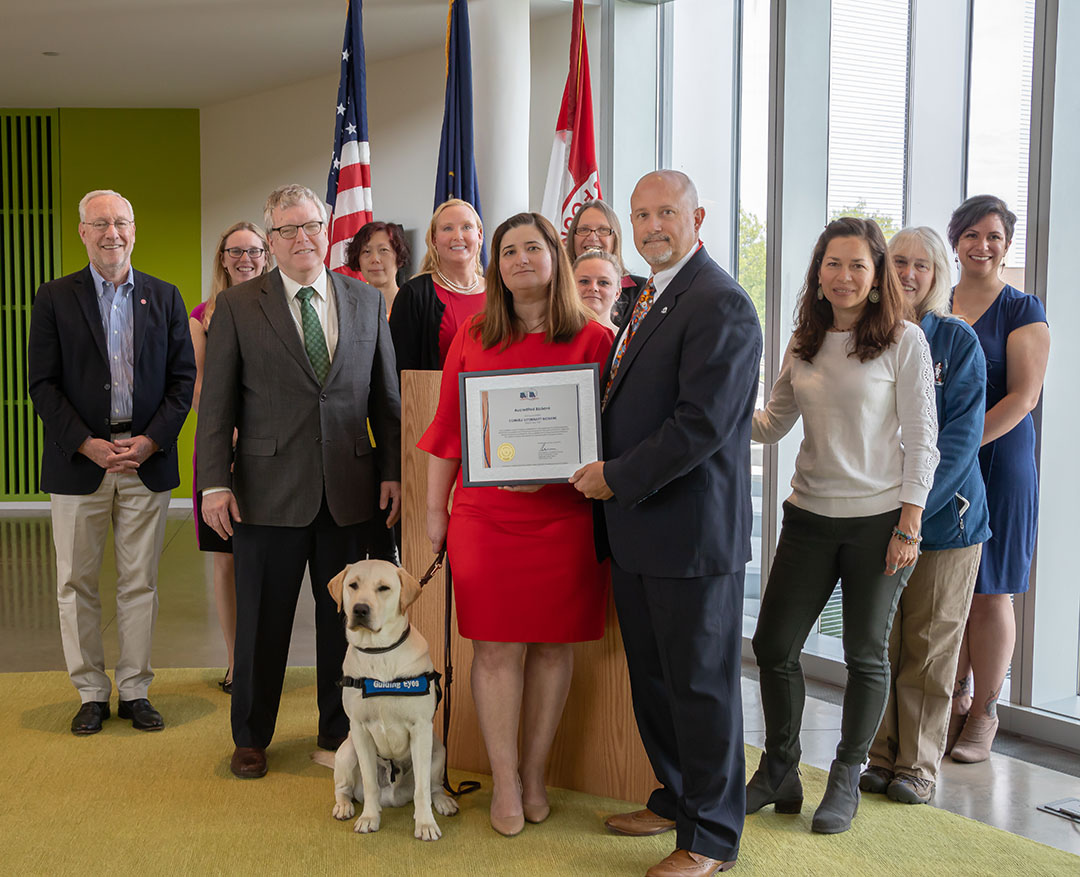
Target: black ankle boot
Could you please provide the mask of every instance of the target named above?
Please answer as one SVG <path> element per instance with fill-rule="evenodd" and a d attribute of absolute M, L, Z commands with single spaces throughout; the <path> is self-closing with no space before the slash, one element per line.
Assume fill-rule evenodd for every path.
<path fill-rule="evenodd" d="M 799 814 L 803 799 L 803 791 L 798 769 L 798 763 L 788 764 L 771 759 L 763 752 L 757 769 L 746 787 L 746 813 L 751 814 L 770 804 L 775 804 L 775 812 L 783 814 Z"/>
<path fill-rule="evenodd" d="M 859 802 L 859 782 L 861 765 L 850 765 L 834 759 L 831 765 L 825 794 L 812 820 L 812 831 L 819 833 L 839 833 L 848 830 L 857 811 Z"/>

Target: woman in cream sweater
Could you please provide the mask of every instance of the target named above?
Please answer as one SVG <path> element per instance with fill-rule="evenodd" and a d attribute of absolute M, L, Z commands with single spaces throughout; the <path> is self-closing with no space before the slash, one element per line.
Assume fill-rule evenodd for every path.
<path fill-rule="evenodd" d="M 759 668 L 767 748 L 747 790 L 747 813 L 773 802 L 779 812 L 798 813 L 802 802 L 799 732 L 805 693 L 799 657 L 804 643 L 839 579 L 843 598 L 843 640 L 848 679 L 844 698 L 841 736 L 825 794 L 811 824 L 814 831 L 834 834 L 848 829 L 858 807 L 860 769 L 883 714 L 889 688 L 888 638 L 899 595 L 916 561 L 921 518 L 938 459 L 932 366 L 927 343 L 918 325 L 905 319 L 908 311 L 880 229 L 873 221 L 846 217 L 830 223 L 817 241 L 798 307 L 795 329 L 767 406 L 754 414 L 753 439 L 775 443 L 802 418 L 804 432 L 774 560 L 764 595 L 753 645 Z"/>

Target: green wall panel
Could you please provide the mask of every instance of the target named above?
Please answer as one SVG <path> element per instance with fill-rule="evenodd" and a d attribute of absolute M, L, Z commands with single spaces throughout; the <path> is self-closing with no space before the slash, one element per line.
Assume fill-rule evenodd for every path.
<path fill-rule="evenodd" d="M 201 233 L 199 113 L 197 109 L 124 109 L 62 108 L 58 110 L 59 130 L 58 148 L 60 187 L 61 263 L 63 275 L 76 271 L 87 264 L 87 253 L 78 236 L 78 200 L 92 189 L 114 189 L 132 201 L 136 223 L 136 241 L 132 261 L 135 268 L 178 285 L 189 310 L 201 300 Z M 194 420 L 191 416 L 180 437 L 181 485 L 173 495 L 190 498 Z"/>

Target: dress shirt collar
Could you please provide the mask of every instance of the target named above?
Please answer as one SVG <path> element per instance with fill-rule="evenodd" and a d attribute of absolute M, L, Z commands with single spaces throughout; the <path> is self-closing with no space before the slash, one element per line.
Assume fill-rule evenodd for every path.
<path fill-rule="evenodd" d="M 96 293 L 99 298 L 102 296 L 104 284 L 112 282 L 104 279 L 91 262 L 89 266 L 92 276 Z M 114 286 L 115 291 L 121 291 L 125 288 L 133 288 L 133 270 L 129 264 L 126 277 L 121 283 Z"/>
<path fill-rule="evenodd" d="M 299 290 L 304 287 L 308 286 L 315 290 L 315 295 L 325 301 L 329 301 L 327 290 L 328 279 L 325 267 L 316 279 L 311 284 L 301 284 L 289 277 L 284 272 L 280 272 L 280 274 L 285 291 L 287 300 L 291 302 L 296 296 Z"/>
<path fill-rule="evenodd" d="M 654 296 L 654 300 L 659 297 L 674 278 L 690 259 L 695 255 L 702 245 L 700 241 L 685 254 L 680 261 L 673 266 L 654 273 L 652 277 L 655 290 Z"/>

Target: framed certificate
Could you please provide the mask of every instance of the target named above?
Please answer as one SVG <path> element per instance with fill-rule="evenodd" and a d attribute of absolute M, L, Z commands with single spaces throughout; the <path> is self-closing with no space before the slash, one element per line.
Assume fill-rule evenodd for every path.
<path fill-rule="evenodd" d="M 582 466 L 599 459 L 601 446 L 599 379 L 599 365 L 593 363 L 537 369 L 520 369 L 501 371 L 462 372 L 458 377 L 461 412 L 463 487 L 563 483 Z"/>

